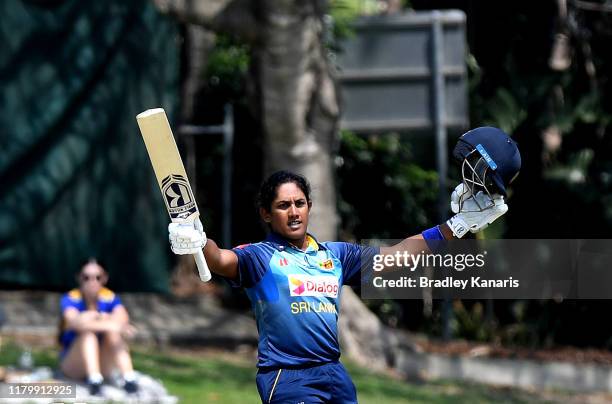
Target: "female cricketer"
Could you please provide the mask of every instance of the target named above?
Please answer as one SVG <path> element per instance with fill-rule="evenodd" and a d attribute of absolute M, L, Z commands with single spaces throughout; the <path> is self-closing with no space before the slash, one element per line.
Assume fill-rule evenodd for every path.
<path fill-rule="evenodd" d="M 450 203 L 456 214 L 445 223 L 408 238 L 393 247 L 372 248 L 344 242 L 320 242 L 307 231 L 312 202 L 309 184 L 304 177 L 287 171 L 275 172 L 262 185 L 258 196 L 259 214 L 270 230 L 268 237 L 260 242 L 236 247 L 230 250 L 219 248 L 213 240 L 207 239 L 199 221 L 193 224 L 170 223 L 169 230 L 172 250 L 177 254 L 192 254 L 202 248 L 211 271 L 226 278 L 236 287 L 243 287 L 251 301 L 259 332 L 257 387 L 263 403 L 357 403 L 355 386 L 341 363 L 337 327 L 341 286 L 360 284 L 362 264 L 376 254 L 391 254 L 401 251 L 417 254 L 422 250 L 429 251 L 432 241 L 461 237 L 468 232 L 477 232 L 505 213 L 508 208 L 504 200 L 506 186 L 520 169 L 520 157 L 516 144 L 501 130 L 489 127 L 475 129 L 463 135 L 454 153 L 462 161 L 463 181 L 453 192 Z"/>

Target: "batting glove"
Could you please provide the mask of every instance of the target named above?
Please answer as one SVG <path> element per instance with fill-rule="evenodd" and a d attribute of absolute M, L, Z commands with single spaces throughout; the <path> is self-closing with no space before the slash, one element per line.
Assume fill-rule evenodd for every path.
<path fill-rule="evenodd" d="M 205 246 L 207 239 L 201 222 L 198 217 L 194 222 L 176 223 L 170 223 L 168 227 L 169 235 L 169 239 L 172 251 L 176 254 L 180 255 L 189 254 L 196 254 Z"/>
<path fill-rule="evenodd" d="M 469 189 L 462 183 L 456 187 L 451 196 L 451 210 L 457 214 L 448 220 L 447 224 L 452 231 L 455 237 L 462 238 L 468 231 L 475 233 L 484 229 L 508 211 L 508 205 L 506 204 L 502 195 L 495 194 L 491 197 L 482 191 L 478 191 L 474 196 Z"/>

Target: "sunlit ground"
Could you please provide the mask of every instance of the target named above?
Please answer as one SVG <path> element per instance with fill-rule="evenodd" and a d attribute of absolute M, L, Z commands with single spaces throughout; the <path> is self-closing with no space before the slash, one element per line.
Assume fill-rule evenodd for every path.
<path fill-rule="evenodd" d="M 181 403 L 256 403 L 260 402 L 255 385 L 254 357 L 250 354 L 241 355 L 223 352 L 174 350 L 162 350 L 141 347 L 133 350 L 133 357 L 136 369 L 161 380 L 170 393 L 179 397 Z M 363 404 L 430 403 L 530 403 L 581 401 L 586 397 L 557 393 L 538 393 L 515 389 L 488 386 L 469 383 L 447 382 L 426 382 L 405 381 L 389 375 L 372 372 L 347 362 L 347 367 L 357 387 L 359 402 Z M 22 350 L 16 343 L 5 341 L 0 352 L 0 366 L 15 365 Z M 57 366 L 57 352 L 49 348 L 36 348 L 32 351 L 36 366 Z"/>

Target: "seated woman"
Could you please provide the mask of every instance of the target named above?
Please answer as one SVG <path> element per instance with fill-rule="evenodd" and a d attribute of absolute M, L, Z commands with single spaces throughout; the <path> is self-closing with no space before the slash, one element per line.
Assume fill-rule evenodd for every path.
<path fill-rule="evenodd" d="M 61 310 L 60 341 L 62 348 L 60 356 L 62 372 L 68 377 L 75 379 L 85 379 L 89 387 L 90 394 L 99 394 L 104 377 L 109 377 L 114 369 L 118 369 L 123 377 L 124 389 L 129 393 L 137 392 L 138 387 L 129 352 L 125 339 L 134 335 L 134 329 L 129 323 L 128 314 L 119 297 L 104 286 L 108 279 L 107 271 L 94 259 L 89 259 L 82 267 L 78 275 L 79 288 L 75 288 L 64 295 L 61 300 Z"/>

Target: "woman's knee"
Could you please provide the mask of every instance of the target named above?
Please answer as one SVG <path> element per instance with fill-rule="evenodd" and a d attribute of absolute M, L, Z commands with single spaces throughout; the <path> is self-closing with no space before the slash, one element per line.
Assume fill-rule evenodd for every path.
<path fill-rule="evenodd" d="M 116 332 L 105 332 L 103 339 L 104 337 L 103 343 L 111 347 L 116 348 L 123 347 L 124 345 L 124 341 L 120 333 Z"/>
<path fill-rule="evenodd" d="M 79 332 L 77 335 L 76 342 L 79 342 L 83 344 L 96 344 L 98 343 L 98 339 L 96 333 L 91 331 L 82 331 L 84 332 Z"/>

